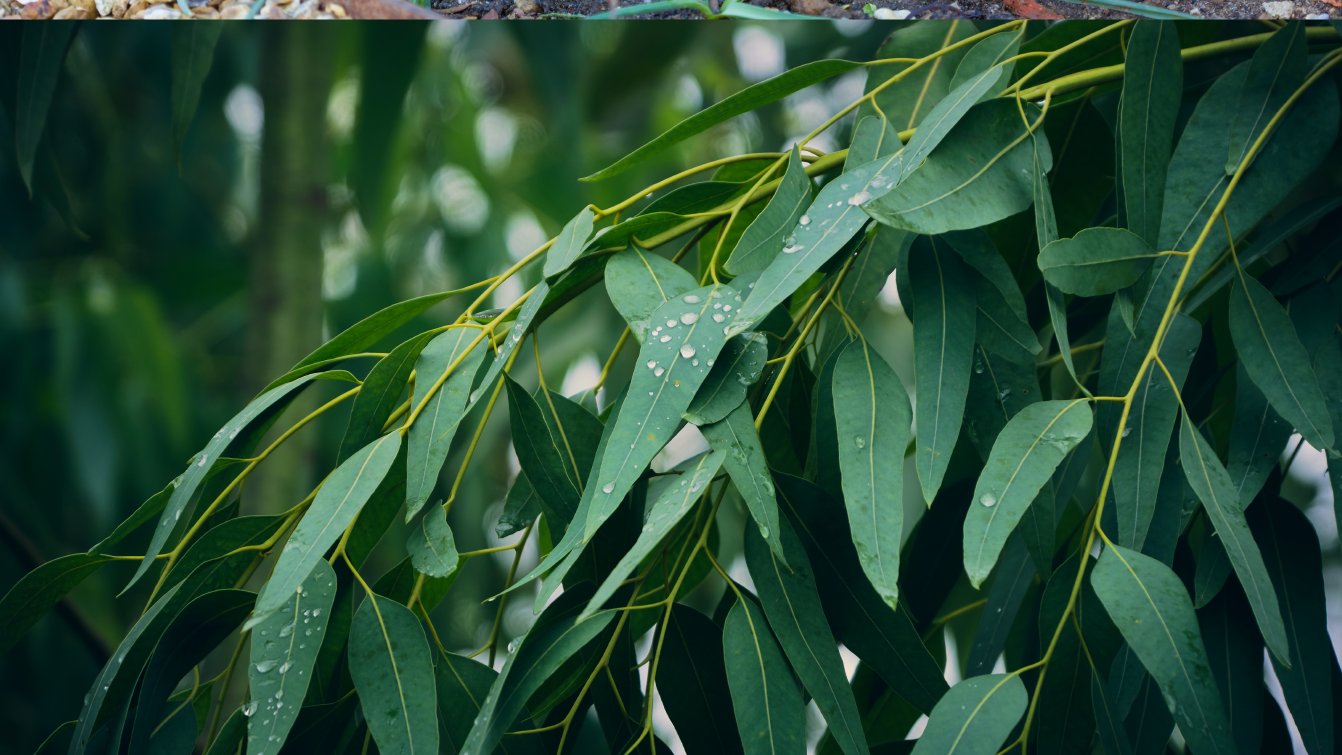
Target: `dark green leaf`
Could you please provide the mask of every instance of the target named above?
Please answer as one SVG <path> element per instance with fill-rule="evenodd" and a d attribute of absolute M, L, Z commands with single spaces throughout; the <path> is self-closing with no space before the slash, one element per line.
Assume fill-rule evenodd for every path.
<path fill-rule="evenodd" d="M 1288 213 L 1269 227 L 1246 249 L 1237 253 L 1242 266 L 1247 266 L 1273 251 L 1290 236 L 1310 226 L 1315 228 L 1307 237 L 1304 247 L 1289 257 L 1271 288 L 1273 295 L 1286 296 L 1312 283 L 1326 278 L 1335 266 L 1342 249 L 1342 240 L 1335 231 L 1342 216 L 1330 213 L 1342 203 L 1342 195 L 1328 195 L 1308 201 Z M 1185 305 L 1191 311 L 1194 299 L 1202 300 L 1236 275 L 1236 270 L 1227 265 Z M 1326 220 L 1314 224 L 1326 215 Z"/>
<path fill-rule="evenodd" d="M 648 143 L 606 168 L 581 180 L 596 181 L 616 175 L 671 146 L 741 114 L 778 100 L 819 82 L 856 68 L 862 64 L 839 60 L 821 60 L 796 67 L 770 79 L 748 87 L 689 117 Z"/>
<path fill-rule="evenodd" d="M 800 693 L 784 655 L 758 607 L 749 599 L 738 599 L 727 615 L 723 636 L 725 668 L 738 730 L 744 751 L 749 755 L 800 755 L 805 752 L 806 743 L 803 706 Z"/>
<path fill-rule="evenodd" d="M 92 555 L 102 554 L 109 548 L 122 540 L 141 525 L 158 515 L 167 504 L 176 486 L 176 480 L 161 491 L 152 496 L 142 504 L 133 514 L 120 524 L 116 528 L 111 534 L 89 549 L 88 553 Z"/>
<path fill-rule="evenodd" d="M 947 689 L 941 666 L 928 654 L 903 605 L 893 609 L 884 602 L 865 576 L 852 543 L 849 526 L 840 504 L 815 485 L 794 477 L 778 475 L 778 493 L 795 531 L 805 546 L 829 620 L 839 640 L 872 667 L 891 688 L 920 711 L 929 713 Z"/>
<path fill-rule="evenodd" d="M 446 520 L 446 515 L 441 506 L 435 506 L 423 516 L 421 526 L 411 535 L 407 542 L 406 547 L 415 570 L 430 577 L 443 578 L 450 576 L 458 569 L 461 563 L 452 532 Z"/>
<path fill-rule="evenodd" d="M 1096 670 L 1091 672 L 1091 699 L 1098 737 L 1105 755 L 1132 755 L 1133 752 L 1124 727 L 1124 722 L 1118 713 L 1105 683 Z"/>
<path fill-rule="evenodd" d="M 353 189 L 364 225 L 376 234 L 381 233 L 391 201 L 395 161 L 393 156 L 401 126 L 405 103 L 427 33 L 427 25 L 409 24 L 387 29 L 380 33 L 365 32 L 362 36 L 361 83 L 353 140 Z"/>
<path fill-rule="evenodd" d="M 1025 210 L 1033 201 L 1031 166 L 1034 159 L 1034 145 L 1024 143 L 1030 135 L 1015 102 L 1000 98 L 973 106 L 918 167 L 897 186 L 862 206 L 867 213 L 886 225 L 927 234 L 980 227 Z M 1044 173 L 1052 168 L 1052 158 L 1045 135 L 1034 133 Z M 1039 117 L 1037 107 L 1024 107 L 1031 124 Z"/>
<path fill-rule="evenodd" d="M 1127 43 L 1119 125 L 1121 183 L 1127 228 L 1151 247 L 1158 245 L 1166 183 L 1183 86 L 1183 69 L 1178 32 L 1173 24 L 1142 20 L 1134 26 Z"/>
<path fill-rule="evenodd" d="M 1125 722 L 1125 729 L 1133 748 L 1134 755 L 1164 755 L 1167 751 L 1167 745 L 1174 728 L 1175 722 L 1162 692 L 1153 678 L 1149 675 L 1143 673 L 1136 685 L 1135 699 L 1131 705 L 1132 711 Z"/>
<path fill-rule="evenodd" d="M 234 755 L 240 748 L 246 734 L 247 720 L 241 708 L 237 708 L 224 722 L 204 755 Z"/>
<path fill-rule="evenodd" d="M 892 77 L 904 73 L 903 78 L 884 87 L 875 97 L 875 105 L 887 116 L 895 130 L 902 131 L 916 127 L 950 90 L 955 71 L 972 47 L 962 44 L 909 72 L 912 63 L 902 62 L 874 66 L 868 71 L 865 92 L 869 93 L 878 86 L 887 84 Z M 919 59 L 942 51 L 973 36 L 977 31 L 970 21 L 958 20 L 945 24 L 911 24 L 895 31 L 877 53 L 877 59 L 883 60 L 896 58 Z M 874 115 L 878 111 L 870 103 L 864 103 L 858 117 Z"/>
<path fill-rule="evenodd" d="M 1194 752 L 1235 752 L 1233 739 L 1186 590 L 1174 572 L 1156 560 L 1120 546 L 1106 547 L 1092 573 L 1091 584 L 1112 620 L 1172 706 L 1179 727 Z"/>
<path fill-rule="evenodd" d="M 1301 343 L 1286 311 L 1262 284 L 1241 272 L 1239 279 L 1232 288 L 1229 310 L 1229 325 L 1234 344 L 1251 379 L 1263 392 L 1273 407 L 1315 448 L 1330 448 L 1333 444 L 1333 427 L 1316 380 L 1309 354 Z"/>
<path fill-rule="evenodd" d="M 844 502 L 859 560 L 866 575 L 886 603 L 893 607 L 898 600 L 899 559 L 903 528 L 903 452 L 907 445 L 912 412 L 902 383 L 886 362 L 864 341 L 851 343 L 838 357 L 832 380 L 833 407 Z"/>
<path fill-rule="evenodd" d="M 786 563 L 786 557 L 776 533 L 780 532 L 776 495 L 771 475 L 748 402 L 742 402 L 724 419 L 700 429 L 715 452 L 723 452 L 722 463 L 745 503 L 763 536 L 777 556 Z"/>
<path fill-rule="evenodd" d="M 50 560 L 27 573 L 6 594 L 0 602 L 0 654 L 7 653 L 19 639 L 72 589 L 105 564 L 115 561 L 119 557 L 77 553 Z"/>
<path fill-rule="evenodd" d="M 1301 22 L 1289 22 L 1257 49 L 1250 64 L 1240 95 L 1234 118 L 1230 125 L 1229 155 L 1225 167 L 1225 175 L 1234 175 L 1255 141 L 1266 129 L 1270 121 L 1304 81 L 1308 69 L 1305 24 Z"/>
<path fill-rule="evenodd" d="M 241 590 L 219 590 L 202 595 L 185 606 L 164 633 L 149 662 L 138 696 L 130 752 L 152 751 L 175 738 L 172 724 L 162 725 L 165 715 L 178 709 L 177 704 L 168 702 L 169 695 L 186 674 L 236 629 L 251 609 L 255 599 L 255 593 Z M 196 726 L 193 713 L 179 709 L 174 717 L 189 722 L 189 741 L 195 740 Z M 162 743 L 158 737 L 168 737 Z"/>
<path fill-rule="evenodd" d="M 1011 419 L 999 435 L 975 487 L 969 513 L 964 523 L 964 564 L 971 583 L 977 588 L 990 574 L 1008 537 L 1044 484 L 1050 481 L 1055 469 L 1065 456 L 1089 434 L 1092 422 L 1090 409 L 1084 400 L 1043 402 L 1026 407 Z"/>
<path fill-rule="evenodd" d="M 1329 636 L 1322 566 L 1317 536 L 1308 518 L 1293 505 L 1272 495 L 1265 495 L 1264 500 L 1248 511 L 1254 532 L 1262 547 L 1267 571 L 1283 608 L 1282 615 L 1290 641 L 1290 667 L 1273 657 L 1273 668 L 1308 753 L 1333 753 L 1334 744 L 1332 672 L 1333 646 Z"/>
<path fill-rule="evenodd" d="M 16 154 L 19 170 L 31 196 L 34 163 L 39 143 L 42 138 L 46 119 L 70 42 L 78 24 L 55 23 L 34 25 L 24 28 L 18 76 L 15 131 L 16 141 Z"/>
<path fill-rule="evenodd" d="M 365 718 L 380 752 L 389 755 L 407 755 L 417 753 L 437 753 L 439 744 L 434 674 L 428 642 L 418 621 L 411 611 L 398 603 L 369 594 L 355 615 L 349 643 L 349 669 L 365 713 Z"/>
<path fill-rule="evenodd" d="M 767 206 L 742 234 L 726 264 L 726 271 L 735 276 L 765 269 L 776 257 L 785 245 L 784 240 L 797 226 L 798 222 L 812 204 L 812 184 L 801 161 L 798 148 L 794 146 L 777 189 Z M 878 148 L 881 136 L 878 131 L 874 146 Z M 851 148 L 847 159 L 854 159 Z M 873 148 L 871 160 L 877 156 Z"/>
<path fill-rule="evenodd" d="M 1267 646 L 1278 659 L 1289 663 L 1288 643 L 1276 596 L 1268 579 L 1261 554 L 1251 535 L 1238 499 L 1233 483 L 1205 439 L 1195 428 L 1188 416 L 1183 414 L 1180 432 L 1180 453 L 1187 478 L 1207 512 L 1243 586 Z"/>
<path fill-rule="evenodd" d="M 60 738 L 63 733 L 72 728 L 77 724 L 77 720 L 73 720 L 62 723 L 54 730 L 48 736 L 38 747 L 33 755 L 42 755 L 50 749 Z"/>
<path fill-rule="evenodd" d="M 723 631 L 707 617 L 685 605 L 674 605 L 671 611 L 655 684 L 668 714 L 688 752 L 729 755 L 743 752 L 736 726 L 732 699 L 729 693 L 723 651 Z"/>
<path fill-rule="evenodd" d="M 423 393 L 453 364 L 458 363 L 439 390 L 430 397 L 427 405 L 408 432 L 406 522 L 420 510 L 431 494 L 459 424 L 466 412 L 466 407 L 473 380 L 488 351 L 484 345 L 468 351 L 479 334 L 472 328 L 453 328 L 435 338 L 424 347 L 415 364 L 417 388 Z"/>
<path fill-rule="evenodd" d="M 599 588 L 591 601 L 579 616 L 578 621 L 585 621 L 593 616 L 619 588 L 635 569 L 680 522 L 709 491 L 713 478 L 721 467 L 726 452 L 715 451 L 701 457 L 698 462 L 684 471 L 678 481 L 674 479 L 649 510 L 636 542 L 623 556 Z"/>
<path fill-rule="evenodd" d="M 419 335 L 399 345 L 371 368 L 354 400 L 346 430 L 337 455 L 338 466 L 359 450 L 378 439 L 384 432 L 384 426 L 401 402 L 401 396 L 416 365 L 416 360 L 432 336 L 432 332 Z"/>
<path fill-rule="evenodd" d="M 312 672 L 331 619 L 331 610 L 336 594 L 336 574 L 329 564 L 320 560 L 291 600 L 253 628 L 248 676 L 250 693 L 247 727 L 250 740 L 249 755 L 273 755 L 280 750 L 294 725 L 313 676 Z"/>
<path fill-rule="evenodd" d="M 1083 648 L 1075 625 L 1069 618 L 1064 622 L 1064 612 L 1069 603 L 1081 564 L 1080 553 L 1075 553 L 1054 571 L 1043 590 L 1040 602 L 1039 628 L 1039 644 L 1041 657 L 1052 646 L 1052 653 L 1046 673 L 1040 683 L 1036 705 L 1039 725 L 1037 747 L 1039 753 L 1068 753 L 1080 751 L 1090 743 L 1095 733 L 1096 725 L 1090 692 L 1092 671 L 1086 652 L 1093 638 L 1087 637 L 1087 647 Z M 1087 596 L 1081 594 L 1075 605 L 1078 618 Z M 1086 570 L 1092 570 L 1091 558 L 1086 556 Z M 1055 630 L 1062 623 L 1055 645 L 1053 639 Z"/>
<path fill-rule="evenodd" d="M 605 273 L 606 289 L 612 303 L 625 319 L 632 333 L 641 344 L 645 342 L 653 313 L 668 301 L 697 287 L 694 278 L 680 266 L 660 256 L 638 248 L 633 248 L 615 254 L 607 265 Z"/>
<path fill-rule="evenodd" d="M 749 389 L 758 379 L 764 369 L 768 354 L 767 340 L 762 334 L 743 335 L 728 340 L 682 418 L 700 427 L 718 422 L 727 416 L 743 402 Z"/>
<path fill-rule="evenodd" d="M 215 47 L 223 28 L 219 25 L 187 25 L 173 29 L 172 44 L 172 134 L 175 159 L 180 172 L 183 144 L 198 104 L 202 86 L 212 64 Z"/>
<path fill-rule="evenodd" d="M 435 677 L 439 718 L 440 746 L 447 755 L 458 755 L 480 709 L 498 675 L 494 670 L 477 661 L 449 653 L 442 654 L 435 668 Z M 504 755 L 538 755 L 545 751 L 538 735 L 528 735 L 520 737 L 510 736 L 501 740 L 496 751 Z M 526 723 L 531 718 L 524 713 L 519 717 L 517 729 L 530 728 Z"/>
<path fill-rule="evenodd" d="M 511 376 L 504 374 L 509 400 L 509 416 L 514 444 L 520 465 L 528 480 L 535 480 L 535 491 L 544 506 L 556 516 L 558 524 L 571 522 L 582 495 L 581 483 L 574 478 L 573 464 L 568 455 L 567 445 L 562 438 L 552 436 L 540 406 Z"/>
<path fill-rule="evenodd" d="M 1263 642 L 1243 593 L 1236 582 L 1231 582 L 1212 602 L 1198 612 L 1199 625 L 1224 708 L 1229 716 L 1237 750 L 1244 753 L 1260 752 L 1262 733 L 1262 700 L 1264 696 L 1263 669 Z M 1326 682 L 1330 671 L 1326 664 L 1323 669 Z"/>
<path fill-rule="evenodd" d="M 588 205 L 565 225 L 550 247 L 545 260 L 543 273 L 546 278 L 552 280 L 569 268 L 585 247 L 593 232 L 594 211 Z"/>
<path fill-rule="evenodd" d="M 283 606 L 308 576 L 331 545 L 335 543 L 373 495 L 390 469 L 400 450 L 400 433 L 393 432 L 361 449 L 333 471 L 322 485 L 313 502 L 285 544 L 269 580 L 261 592 L 253 618 L 248 621 L 248 627 L 253 627 Z"/>
<path fill-rule="evenodd" d="M 315 752 L 339 752 L 342 739 L 352 738 L 355 728 L 355 710 L 359 702 L 356 695 L 351 691 L 339 700 L 328 704 L 306 706 L 300 710 L 285 747 L 281 752 L 285 755 Z"/>
<path fill-rule="evenodd" d="M 1017 675 L 998 675 L 976 676 L 958 683 L 944 696 L 930 715 L 927 725 L 914 750 L 915 755 L 991 755 L 997 752 L 1025 711 L 1027 699 L 1025 688 Z"/>
<path fill-rule="evenodd" d="M 1138 235 L 1122 229 L 1101 227 L 1084 230 L 1071 239 L 1062 239 L 1052 242 L 1039 253 L 1038 265 L 1046 280 L 1064 292 L 1085 296 L 1098 296 L 1111 293 L 1133 284 L 1159 255 Z"/>
<path fill-rule="evenodd" d="M 508 492 L 503 511 L 495 527 L 495 535 L 500 538 L 505 538 L 523 530 L 534 521 L 541 512 L 539 499 L 523 472 L 519 472 Z"/>
<path fill-rule="evenodd" d="M 1017 614 L 1035 577 L 1036 569 L 1022 537 L 1014 536 L 1009 539 L 998 564 L 982 615 L 976 628 L 964 674 L 969 677 L 990 673 L 1003 650 Z"/>
<path fill-rule="evenodd" d="M 1022 27 L 1014 33 L 999 33 L 981 41 L 971 47 L 959 64 L 949 87 L 953 91 L 971 78 L 1000 64 L 1017 55 L 1026 30 Z M 980 100 L 998 95 L 1009 83 L 1012 77 L 1009 72 L 997 85 L 981 96 Z M 1014 70 L 1015 66 L 1014 62 L 1008 67 Z"/>
<path fill-rule="evenodd" d="M 920 410 L 916 416 L 915 465 L 925 500 L 931 502 L 941 486 L 961 427 L 970 374 L 975 330 L 976 307 L 973 289 L 959 259 L 947 245 L 930 238 L 926 242 L 916 241 L 910 251 L 908 276 L 913 287 L 914 317 L 913 350 L 916 385 L 923 387 L 919 397 Z"/>
<path fill-rule="evenodd" d="M 854 128 L 852 139 L 845 160 L 843 170 L 846 172 L 856 167 L 897 151 L 903 146 L 898 137 L 898 132 L 888 120 L 875 116 L 869 116 L 861 119 Z M 795 218 L 787 228 L 795 227 Z"/>
<path fill-rule="evenodd" d="M 788 524 L 780 523 L 780 537 L 784 549 L 792 555 L 791 568 L 779 562 L 755 529 L 747 526 L 744 545 L 747 564 L 754 579 L 762 607 L 793 669 L 811 695 L 828 724 L 830 733 L 848 755 L 868 752 L 859 714 L 837 648 L 837 644 L 825 619 L 813 574 L 801 542 Z"/>
<path fill-rule="evenodd" d="M 839 294 L 845 310 L 849 317 L 859 324 L 863 322 L 886 285 L 902 254 L 906 254 L 916 235 L 877 224 L 874 228 L 875 233 L 858 254 L 843 281 Z M 850 338 L 839 323 L 837 314 L 827 310 L 826 335 L 822 338 L 821 347 L 815 363 L 823 365 Z"/>
<path fill-rule="evenodd" d="M 986 461 L 993 445 L 1001 431 L 1012 417 L 1024 407 L 1041 400 L 1036 368 L 1032 365 L 1022 365 L 979 347 L 974 352 L 968 397 L 965 408 L 965 430 L 982 460 Z"/>
<path fill-rule="evenodd" d="M 928 114 L 904 148 L 904 154 L 897 183 L 901 183 L 922 166 L 924 161 L 974 105 L 1004 88 L 1010 77 L 1007 65 L 991 67 L 969 76 L 961 83 L 953 83 L 954 87 Z M 1009 36 L 990 37 L 986 42 Z"/>
<path fill-rule="evenodd" d="M 276 515 L 240 517 L 226 521 L 206 531 L 184 554 L 162 582 L 160 592 L 169 589 L 186 579 L 200 566 L 242 547 L 259 545 L 267 541 L 277 532 L 286 517 Z M 250 561 L 254 554 L 245 552 L 239 555 Z"/>
<path fill-rule="evenodd" d="M 1230 435 L 1226 469 L 1237 491 L 1241 508 L 1246 508 L 1262 488 L 1286 444 L 1292 429 L 1268 402 L 1263 394 L 1250 378 L 1246 370 L 1244 359 L 1240 359 L 1236 367 L 1235 415 Z"/>
<path fill-rule="evenodd" d="M 975 339 L 987 348 L 1016 362 L 1033 366 L 1035 356 L 1042 348 L 1029 322 L 1024 299 L 1010 269 L 985 232 L 976 228 L 972 231 L 947 233 L 942 238 L 957 252 L 972 269 L 968 271 L 974 289 L 977 312 L 975 330 Z"/>

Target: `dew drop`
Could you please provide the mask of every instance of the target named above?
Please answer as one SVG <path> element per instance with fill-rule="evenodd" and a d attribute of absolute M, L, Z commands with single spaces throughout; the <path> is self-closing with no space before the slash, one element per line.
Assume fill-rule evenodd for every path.
<path fill-rule="evenodd" d="M 847 200 L 848 204 L 854 206 L 862 205 L 872 199 L 872 195 L 865 191 L 859 191 Z"/>
<path fill-rule="evenodd" d="M 709 367 L 713 366 L 715 360 L 711 359 L 709 359 L 706 363 Z"/>
<path fill-rule="evenodd" d="M 279 633 L 279 637 L 286 637 L 290 635 L 293 631 L 294 627 L 293 625 L 287 625 L 281 629 Z"/>
<path fill-rule="evenodd" d="M 794 245 L 792 246 L 787 246 L 782 249 L 783 254 L 792 254 L 805 248 L 804 246 L 798 245 Z"/>
<path fill-rule="evenodd" d="M 699 365 L 699 361 L 696 359 L 692 361 L 692 366 L 697 366 Z"/>
<path fill-rule="evenodd" d="M 856 447 L 860 449 L 865 447 L 866 442 L 864 438 L 858 436 L 854 438 Z"/>
<path fill-rule="evenodd" d="M 990 507 L 994 506 L 997 502 L 996 498 L 990 494 L 984 494 L 979 501 L 982 505 L 986 507 Z"/>
<path fill-rule="evenodd" d="M 729 305 L 725 305 L 723 308 L 724 313 L 725 312 L 730 312 L 733 306 Z"/>
<path fill-rule="evenodd" d="M 242 713 L 243 711 L 244 716 L 250 717 L 254 714 L 259 706 L 259 701 L 255 700 L 243 707 Z"/>
<path fill-rule="evenodd" d="M 279 674 L 285 674 L 291 668 L 292 664 L 291 662 L 285 662 L 279 669 Z"/>
<path fill-rule="evenodd" d="M 658 367 L 654 370 L 654 374 L 657 378 L 658 377 L 662 376 L 664 372 L 663 368 Z"/>
<path fill-rule="evenodd" d="M 691 304 L 696 304 L 702 301 L 701 298 L 696 295 L 692 294 L 684 297 L 684 302 Z"/>
<path fill-rule="evenodd" d="M 674 319 L 672 319 L 667 321 L 666 326 L 667 327 L 669 328 L 676 327 L 677 323 Z"/>
<path fill-rule="evenodd" d="M 800 218 L 799 223 L 802 227 L 810 224 L 810 219 L 808 215 L 804 215 Z"/>
<path fill-rule="evenodd" d="M 666 343 L 670 341 L 672 337 L 668 335 L 664 335 L 658 340 L 662 343 Z"/>
<path fill-rule="evenodd" d="M 1132 431 L 1132 427 L 1126 427 L 1122 433 L 1122 437 L 1125 438 L 1129 436 Z"/>
<path fill-rule="evenodd" d="M 758 529 L 760 529 L 760 533 L 763 538 L 768 539 L 771 533 L 767 526 L 762 526 Z"/>
<path fill-rule="evenodd" d="M 714 289 L 709 294 L 711 298 L 722 298 L 723 294 L 718 290 Z"/>
<path fill-rule="evenodd" d="M 311 636 L 313 630 L 310 628 L 305 630 L 305 636 Z"/>
<path fill-rule="evenodd" d="M 314 618 L 320 615 L 321 611 L 321 609 L 315 609 L 312 611 L 312 615 Z"/>
<path fill-rule="evenodd" d="M 655 369 L 657 365 L 656 361 L 651 360 L 646 363 L 647 369 Z"/>
<path fill-rule="evenodd" d="M 208 454 L 202 454 L 199 461 L 197 466 L 203 468 L 205 464 L 208 459 Z"/>
<path fill-rule="evenodd" d="M 980 361 L 976 361 L 973 367 L 974 372 L 977 374 L 982 374 L 984 371 L 984 364 Z"/>
<path fill-rule="evenodd" d="M 712 317 L 713 320 L 718 323 L 722 323 L 725 319 L 724 315 L 720 313 L 714 313 Z"/>
<path fill-rule="evenodd" d="M 645 532 L 651 532 L 654 530 L 654 526 L 651 522 L 643 526 L 642 531 Z"/>
<path fill-rule="evenodd" d="M 690 313 L 686 312 L 680 316 L 680 321 L 684 324 L 689 325 L 695 323 L 698 319 L 698 315 L 694 313 Z"/>
<path fill-rule="evenodd" d="M 266 660 L 256 664 L 257 671 L 260 673 L 267 673 L 272 670 L 276 666 L 278 662 L 274 660 Z"/>
<path fill-rule="evenodd" d="M 609 494 L 613 493 L 614 485 L 613 481 L 604 485 L 602 489 L 604 493 Z"/>
<path fill-rule="evenodd" d="M 687 343 L 681 346 L 679 350 L 680 355 L 685 358 L 689 358 L 694 356 L 696 352 L 693 346 Z"/>

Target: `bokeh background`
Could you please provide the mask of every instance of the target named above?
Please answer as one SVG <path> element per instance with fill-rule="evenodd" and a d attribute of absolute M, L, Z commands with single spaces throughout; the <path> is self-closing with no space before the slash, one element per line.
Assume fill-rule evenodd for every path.
<path fill-rule="evenodd" d="M 19 25 L 0 31 L 0 297 L 0 592 L 41 561 L 89 548 L 174 476 L 215 431 L 267 383 L 336 332 L 398 300 L 466 285 L 499 272 L 543 243 L 586 203 L 607 206 L 680 169 L 726 155 L 783 149 L 863 93 L 861 69 L 724 124 L 612 179 L 596 184 L 578 182 L 700 108 L 789 67 L 823 58 L 869 59 L 896 25 L 872 22 L 475 24 L 447 21 L 423 24 L 229 26 L 224 30 L 178 165 L 171 137 L 171 30 L 166 26 L 84 24 L 74 35 L 41 144 L 62 178 L 57 190 L 28 195 L 11 144 Z M 143 607 L 152 579 L 115 599 L 135 565 L 108 567 L 86 581 L 0 661 L 0 751 L 30 752 L 53 727 L 76 716 L 88 683 Z M 569 396 L 592 386 L 624 324 L 598 287 L 552 319 L 540 332 L 547 382 Z M 349 404 L 302 431 L 246 483 L 242 513 L 276 513 L 300 501 L 333 464 Z M 495 547 L 494 525 L 516 469 L 504 410 L 490 421 L 450 516 L 461 550 Z M 449 650 L 471 652 L 488 638 L 495 605 L 481 603 L 502 588 L 511 553 L 473 559 L 432 618 Z M 1342 570 L 1323 460 L 1306 449 L 1293 467 L 1289 493 L 1312 516 L 1325 550 L 1331 624 L 1338 625 Z M 892 284 L 864 330 L 911 384 L 908 326 Z M 470 299 L 448 299 L 385 341 L 385 351 L 413 333 L 453 320 Z M 364 569 L 374 579 L 404 558 L 405 530 L 395 523 Z M 524 595 L 504 615 L 504 638 L 522 634 L 534 618 Z M 494 307 L 508 304 L 533 283 L 536 269 L 496 291 Z M 340 391 L 320 384 L 289 411 L 295 419 Z M 846 147 L 848 121 L 810 143 L 825 151 Z M 724 559 L 745 579 L 736 536 L 723 529 Z M 456 447 L 444 468 L 436 498 L 448 495 L 462 455 Z M 142 553 L 149 533 L 143 530 L 117 547 L 119 554 Z M 526 385 L 536 385 L 529 348 L 514 368 Z M 621 386 L 633 361 L 629 354 L 613 369 L 610 385 Z M 212 677 L 227 659 L 230 644 L 201 671 Z M 527 547 L 521 569 L 536 563 L 535 547 Z M 812 710 L 812 744 L 822 725 Z M 715 593 L 693 597 L 711 607 Z M 947 674 L 958 679 L 954 651 Z"/>

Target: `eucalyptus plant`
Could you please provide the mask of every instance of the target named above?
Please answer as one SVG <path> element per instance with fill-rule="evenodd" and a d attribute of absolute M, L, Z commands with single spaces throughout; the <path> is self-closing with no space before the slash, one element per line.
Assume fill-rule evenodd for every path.
<path fill-rule="evenodd" d="M 0 603 L 0 650 L 6 650 L 82 579 L 109 562 L 139 561 L 133 580 L 155 584 L 143 613 L 89 689 L 68 752 L 211 752 L 541 753 L 571 751 L 591 706 L 611 753 L 670 751 L 652 730 L 656 697 L 688 753 L 805 753 L 807 701 L 825 718 L 819 753 L 1163 752 L 1175 726 L 1192 753 L 1286 752 L 1286 720 L 1262 680 L 1264 648 L 1307 752 L 1332 753 L 1339 669 L 1327 631 L 1319 540 L 1308 518 L 1281 495 L 1283 476 L 1303 443 L 1325 452 L 1336 489 L 1342 405 L 1338 124 L 1342 40 L 1334 26 L 1292 22 L 1269 29 L 1150 21 L 1066 22 L 1044 28 L 1016 21 L 992 25 L 925 23 L 899 28 L 872 62 L 812 61 L 723 99 L 585 180 L 598 182 L 711 127 L 842 73 L 867 68 L 866 93 L 786 151 L 728 156 L 667 177 L 610 207 L 584 206 L 555 237 L 492 279 L 395 304 L 337 335 L 275 380 L 211 438 L 182 473 L 90 551 L 56 559 L 28 574 Z M 461 553 L 446 518 L 458 493 L 432 500 L 450 447 L 465 448 L 458 485 L 489 417 L 503 397 L 520 470 L 496 527 L 513 544 Z M 249 475 L 298 429 L 344 401 L 352 405 L 336 465 L 302 503 L 277 516 L 237 516 L 236 499 Z M 590 287 L 602 287 L 627 324 L 595 386 L 572 397 L 551 390 L 543 373 L 542 325 Z M 428 616 L 471 557 L 510 551 L 513 565 L 490 638 L 471 656 L 448 652 Z M 891 278 L 912 325 L 912 396 L 862 325 Z M 371 584 L 361 565 L 394 519 L 415 523 L 406 561 Z M 474 296 L 458 320 L 376 353 L 385 336 L 438 302 Z M 725 505 L 749 512 L 742 546 L 750 585 L 728 574 L 716 522 Z M 522 637 L 502 637 L 502 614 L 517 588 L 535 583 L 535 623 Z M 972 638 L 955 687 L 945 682 L 946 626 L 967 620 Z M 316 380 L 344 381 L 349 389 L 301 419 L 284 410 Z M 701 435 L 707 450 L 666 470 L 653 460 L 679 435 Z M 502 310 L 480 309 L 495 290 L 525 270 L 539 282 Z M 722 599 L 711 617 L 680 601 L 704 580 L 722 581 Z M 219 679 L 201 680 L 198 664 L 221 644 L 233 657 Z M 540 389 L 528 392 L 510 371 L 530 345 Z M 111 555 L 137 527 L 154 528 L 145 555 Z M 847 149 L 824 153 L 811 141 L 852 122 Z M 613 364 L 638 352 L 628 384 L 607 385 Z M 518 574 L 523 545 L 535 541 L 543 558 L 530 573 Z M 362 382 L 341 366 L 356 359 L 376 360 Z M 225 710 L 231 684 L 247 687 L 244 703 Z M 270 574 L 256 594 L 243 588 L 262 567 Z M 846 674 L 839 643 L 860 662 Z"/>

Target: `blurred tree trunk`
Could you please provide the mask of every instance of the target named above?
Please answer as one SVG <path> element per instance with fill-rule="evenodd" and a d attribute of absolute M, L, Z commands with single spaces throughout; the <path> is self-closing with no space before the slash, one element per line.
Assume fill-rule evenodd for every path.
<path fill-rule="evenodd" d="M 283 373 L 321 344 L 323 323 L 321 234 L 327 223 L 328 144 L 325 117 L 336 39 L 335 28 L 320 24 L 267 25 L 263 30 L 259 86 L 265 108 L 262 150 L 258 239 L 251 267 L 249 287 L 251 312 L 248 337 L 248 394 L 252 395 Z M 246 486 L 247 498 L 264 513 L 284 511 L 299 502 L 313 486 L 314 438 L 312 430 L 296 434 L 261 467 Z M 308 391 L 289 410 L 281 429 L 316 408 L 318 391 Z"/>

